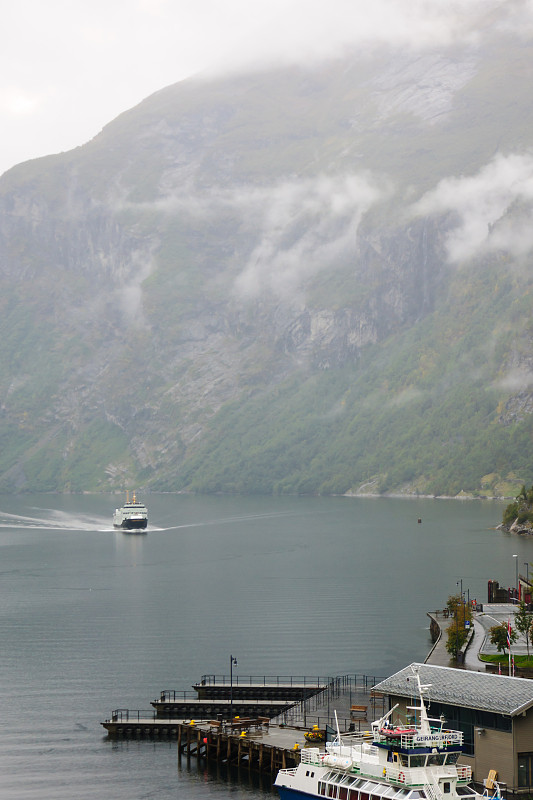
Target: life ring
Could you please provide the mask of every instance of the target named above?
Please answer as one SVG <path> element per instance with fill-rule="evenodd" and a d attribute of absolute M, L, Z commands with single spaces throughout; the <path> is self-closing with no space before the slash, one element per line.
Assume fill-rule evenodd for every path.
<path fill-rule="evenodd" d="M 404 772 L 400 772 L 398 778 L 399 781 L 403 783 L 405 783 L 405 774 Z"/>

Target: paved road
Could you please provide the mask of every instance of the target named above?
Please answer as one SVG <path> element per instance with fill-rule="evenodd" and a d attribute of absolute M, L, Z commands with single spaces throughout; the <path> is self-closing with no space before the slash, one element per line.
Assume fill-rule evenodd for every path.
<path fill-rule="evenodd" d="M 480 661 L 479 654 L 494 654 L 498 652 L 496 646 L 491 643 L 488 636 L 489 629 L 493 626 L 509 620 L 514 628 L 514 614 L 516 610 L 516 606 L 509 604 L 484 604 L 482 612 L 474 612 L 474 636 L 466 652 L 463 668 L 482 672 L 485 668 L 484 662 Z M 434 616 L 441 627 L 442 634 L 439 641 L 426 660 L 426 663 L 442 666 L 456 667 L 455 661 L 451 660 L 446 650 L 446 631 L 448 626 L 454 622 L 453 618 L 445 618 L 441 615 Z M 512 653 L 517 654 L 527 654 L 527 647 L 524 635 L 520 635 L 512 647 Z M 533 652 L 533 647 L 530 642 L 530 651 Z"/>

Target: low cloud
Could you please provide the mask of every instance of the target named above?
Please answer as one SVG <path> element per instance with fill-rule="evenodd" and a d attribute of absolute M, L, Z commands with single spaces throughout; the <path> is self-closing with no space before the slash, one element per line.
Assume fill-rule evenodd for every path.
<path fill-rule="evenodd" d="M 170 215 L 188 215 L 201 222 L 228 216 L 239 219 L 241 232 L 246 229 L 253 244 L 251 253 L 243 255 L 243 266 L 234 283 L 235 294 L 243 299 L 254 299 L 267 291 L 281 299 L 299 300 L 298 295 L 308 278 L 323 270 L 335 270 L 355 254 L 357 230 L 363 216 L 372 206 L 391 194 L 392 188 L 387 180 L 368 174 L 349 174 L 335 176 L 321 175 L 313 178 L 285 180 L 272 185 L 259 187 L 245 186 L 230 190 L 212 189 L 205 193 L 190 191 L 174 193 L 154 202 L 135 204 L 123 199 L 116 202 L 115 209 L 120 210 L 128 208 L 154 210 Z"/>
<path fill-rule="evenodd" d="M 495 383 L 496 388 L 505 390 L 513 393 L 530 390 L 533 386 L 533 372 L 523 367 L 512 368 L 504 377 Z"/>
<path fill-rule="evenodd" d="M 358 227 L 364 214 L 391 189 L 370 176 L 348 175 L 332 177 L 326 176 L 297 181 L 283 182 L 267 190 L 260 190 L 249 198 L 260 217 L 259 240 L 235 284 L 236 293 L 245 298 L 253 298 L 266 291 L 285 299 L 294 298 L 308 278 L 320 271 L 337 268 L 354 252 Z"/>
<path fill-rule="evenodd" d="M 408 387 L 400 392 L 393 398 L 389 401 L 388 405 L 394 407 L 402 407 L 418 401 L 424 396 L 421 390 L 414 387 Z"/>
<path fill-rule="evenodd" d="M 317 0 L 272 0 L 268 3 L 254 3 L 252 18 L 244 0 L 235 0 L 231 5 L 235 12 L 236 24 L 231 44 L 217 61 L 215 69 L 249 67 L 286 62 L 312 63 L 322 58 L 335 57 L 344 48 L 360 47 L 369 44 L 383 44 L 420 50 L 426 47 L 440 47 L 460 43 L 478 43 L 494 30 L 505 30 L 513 34 L 527 35 L 533 29 L 533 5 L 530 0 L 510 0 L 504 4 L 499 0 L 395 0 L 375 0 L 370 4 L 355 0 L 331 0 L 327 3 Z"/>
<path fill-rule="evenodd" d="M 447 237 L 446 245 L 449 262 L 460 262 L 502 249 L 517 257 L 523 256 L 533 249 L 533 156 L 529 154 L 521 155 L 513 154 L 508 156 L 498 155 L 475 175 L 447 178 L 441 181 L 436 188 L 425 195 L 411 209 L 412 213 L 425 215 L 455 212 L 457 223 Z"/>

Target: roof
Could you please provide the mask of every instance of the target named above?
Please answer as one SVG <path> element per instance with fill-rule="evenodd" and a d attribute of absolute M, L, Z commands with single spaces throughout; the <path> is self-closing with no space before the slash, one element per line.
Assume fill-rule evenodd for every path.
<path fill-rule="evenodd" d="M 430 685 L 425 696 L 430 700 L 472 709 L 482 710 L 515 716 L 533 706 L 533 680 L 431 665 L 414 663 L 374 686 L 374 690 L 395 696 L 412 698 L 418 695 L 416 683 L 413 678 L 413 668 L 418 670 L 422 685 Z"/>

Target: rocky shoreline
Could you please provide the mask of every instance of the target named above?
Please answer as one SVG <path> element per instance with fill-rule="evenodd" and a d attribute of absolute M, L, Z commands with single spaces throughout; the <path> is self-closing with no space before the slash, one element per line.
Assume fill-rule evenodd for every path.
<path fill-rule="evenodd" d="M 496 527 L 498 530 L 502 530 L 511 533 L 515 533 L 521 535 L 533 535 L 533 523 L 527 521 L 519 523 L 517 517 L 511 525 L 506 524 L 502 523 Z"/>

